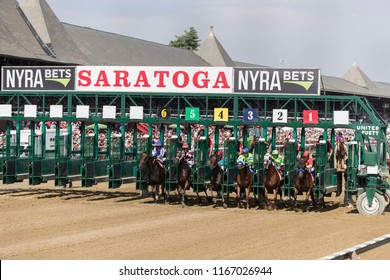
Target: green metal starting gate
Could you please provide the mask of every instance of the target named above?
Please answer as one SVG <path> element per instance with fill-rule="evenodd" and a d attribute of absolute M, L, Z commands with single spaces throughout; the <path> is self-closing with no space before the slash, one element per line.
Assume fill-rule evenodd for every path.
<path fill-rule="evenodd" d="M 199 140 L 195 140 L 194 147 L 194 164 L 192 168 L 192 183 L 193 191 L 197 193 L 205 191 L 210 181 L 211 172 L 210 167 L 208 163 L 208 155 L 209 151 L 208 146 L 206 142 L 206 137 L 202 136 Z"/>
<path fill-rule="evenodd" d="M 178 139 L 176 135 L 173 135 L 167 142 L 165 146 L 166 152 L 166 158 L 165 165 L 166 169 L 165 174 L 165 179 L 164 184 L 166 192 L 174 191 L 177 187 L 178 175 L 178 165 L 175 161 L 179 146 Z"/>

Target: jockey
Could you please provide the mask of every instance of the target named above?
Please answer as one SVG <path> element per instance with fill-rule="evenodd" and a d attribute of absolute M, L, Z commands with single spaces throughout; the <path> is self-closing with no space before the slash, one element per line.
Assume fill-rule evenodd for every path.
<path fill-rule="evenodd" d="M 341 143 L 345 142 L 345 139 L 341 131 L 339 131 L 337 136 L 336 137 L 336 142 L 341 142 Z"/>
<path fill-rule="evenodd" d="M 194 159 L 193 152 L 190 150 L 188 150 L 189 146 L 187 143 L 183 143 L 182 148 L 182 154 L 185 158 L 186 161 L 191 169 L 194 163 Z"/>
<path fill-rule="evenodd" d="M 249 167 L 250 172 L 253 173 L 254 173 L 254 169 L 253 165 L 254 163 L 254 159 L 252 153 L 249 153 L 249 149 L 245 147 L 245 148 L 242 149 L 242 153 L 237 159 L 237 163 L 242 164 L 247 163 Z"/>
<path fill-rule="evenodd" d="M 222 170 L 224 170 L 225 166 L 225 162 L 223 156 L 222 157 L 222 152 L 218 150 L 215 154 L 217 159 L 218 163 Z"/>
<path fill-rule="evenodd" d="M 152 151 L 152 156 L 153 156 L 157 157 L 157 161 L 158 160 L 160 164 L 165 164 L 166 157 L 165 156 L 165 149 L 162 145 L 160 141 L 156 141 L 153 145 L 154 145 L 154 147 Z"/>
<path fill-rule="evenodd" d="M 308 153 L 307 151 L 303 153 L 302 158 L 304 160 L 306 169 L 313 175 L 313 179 L 314 177 L 314 165 L 313 160 L 310 156 L 309 151 Z"/>
<path fill-rule="evenodd" d="M 275 164 L 277 169 L 282 171 L 284 168 L 284 163 L 283 159 L 280 155 L 279 151 L 277 150 L 273 150 L 271 156 L 271 158 Z"/>

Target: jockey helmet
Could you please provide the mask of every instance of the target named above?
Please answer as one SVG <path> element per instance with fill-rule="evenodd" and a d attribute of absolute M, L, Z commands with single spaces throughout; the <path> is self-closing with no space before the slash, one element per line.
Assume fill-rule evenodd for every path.
<path fill-rule="evenodd" d="M 309 156 L 309 152 L 304 152 L 302 156 L 304 158 L 308 158 Z"/>
<path fill-rule="evenodd" d="M 217 151 L 216 154 L 218 156 L 222 156 L 222 152 L 221 151 Z"/>
<path fill-rule="evenodd" d="M 183 143 L 182 148 L 184 149 L 188 149 L 189 147 L 190 146 L 186 143 Z"/>
<path fill-rule="evenodd" d="M 242 149 L 242 153 L 245 153 L 243 154 L 248 153 L 249 153 L 249 149 L 245 147 L 245 148 Z"/>
<path fill-rule="evenodd" d="M 188 159 L 193 157 L 193 152 L 192 151 L 188 151 L 186 155 L 187 160 Z"/>
<path fill-rule="evenodd" d="M 273 150 L 272 153 L 273 156 L 279 156 L 279 151 L 277 150 Z"/>
<path fill-rule="evenodd" d="M 153 144 L 156 146 L 161 146 L 161 142 L 159 141 L 157 141 Z"/>

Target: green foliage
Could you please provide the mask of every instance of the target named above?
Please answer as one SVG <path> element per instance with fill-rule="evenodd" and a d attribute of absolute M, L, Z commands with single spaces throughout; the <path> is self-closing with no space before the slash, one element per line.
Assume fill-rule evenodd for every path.
<path fill-rule="evenodd" d="M 200 40 L 198 34 L 194 27 L 190 27 L 190 31 L 184 30 L 185 34 L 180 36 L 176 36 L 175 35 L 176 39 L 175 41 L 170 41 L 169 46 L 190 50 L 197 50 L 197 48 L 201 45 L 199 44 Z"/>

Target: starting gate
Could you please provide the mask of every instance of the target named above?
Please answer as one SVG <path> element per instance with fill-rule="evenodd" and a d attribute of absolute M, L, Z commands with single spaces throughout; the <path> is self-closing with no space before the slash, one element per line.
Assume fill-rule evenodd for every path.
<path fill-rule="evenodd" d="M 225 166 L 226 166 L 223 178 L 222 191 L 222 195 L 226 194 L 227 196 L 236 189 L 236 179 L 238 172 L 237 167 L 236 169 L 237 163 L 237 142 L 235 137 L 230 137 L 227 142 L 227 145 L 224 146 L 224 152 Z"/>
<path fill-rule="evenodd" d="M 263 160 L 264 162 L 264 156 L 266 153 L 267 148 L 266 145 L 264 137 L 259 139 L 255 139 L 254 147 L 253 150 L 254 164 L 254 168 L 255 172 L 254 177 L 252 189 L 253 193 L 258 196 L 262 194 L 264 189 L 264 178 L 265 174 L 264 165 Z"/>
<path fill-rule="evenodd" d="M 164 185 L 166 192 L 174 191 L 177 187 L 178 175 L 178 165 L 175 161 L 176 155 L 179 147 L 178 138 L 176 135 L 172 135 L 170 139 L 169 138 L 165 146 L 166 152 L 166 160 L 165 165 L 166 169 L 165 174 L 165 178 Z"/>
<path fill-rule="evenodd" d="M 199 140 L 195 140 L 194 151 L 194 164 L 192 168 L 192 183 L 193 191 L 197 193 L 205 191 L 210 180 L 211 171 L 208 162 L 208 152 L 209 154 L 208 146 L 206 143 L 206 137 L 202 136 Z"/>

